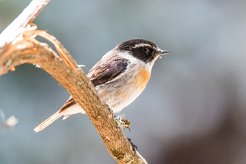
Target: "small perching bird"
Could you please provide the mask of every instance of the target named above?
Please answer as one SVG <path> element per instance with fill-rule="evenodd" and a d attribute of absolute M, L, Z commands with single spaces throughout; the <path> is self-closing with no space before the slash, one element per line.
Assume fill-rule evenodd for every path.
<path fill-rule="evenodd" d="M 114 113 L 119 112 L 134 101 L 144 90 L 150 78 L 152 68 L 156 60 L 164 55 L 169 53 L 169 51 L 158 48 L 153 42 L 141 39 L 132 39 L 124 42 L 117 46 L 107 53 L 92 67 L 87 76 L 91 81 L 96 88 L 98 94 L 101 99 L 112 109 Z M 55 113 L 36 127 L 34 130 L 36 132 L 42 131 L 56 120 L 61 117 L 64 119 L 68 118 L 71 115 L 79 113 L 85 113 L 83 109 L 76 103 L 71 96 L 64 105 Z"/>

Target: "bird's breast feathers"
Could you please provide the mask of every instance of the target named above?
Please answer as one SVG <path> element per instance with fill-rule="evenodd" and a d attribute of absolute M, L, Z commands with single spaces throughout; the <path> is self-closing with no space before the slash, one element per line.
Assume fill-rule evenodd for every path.
<path fill-rule="evenodd" d="M 150 78 L 150 74 L 149 70 L 148 70 L 144 67 L 142 68 L 140 68 L 138 72 L 138 74 L 132 81 L 134 87 L 135 85 L 135 87 L 140 89 L 144 89 L 148 82 Z"/>

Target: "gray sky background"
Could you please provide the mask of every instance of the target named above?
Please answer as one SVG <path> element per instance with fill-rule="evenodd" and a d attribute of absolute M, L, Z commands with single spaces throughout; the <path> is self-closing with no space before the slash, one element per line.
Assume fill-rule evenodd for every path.
<path fill-rule="evenodd" d="M 86 73 L 101 57 L 101 56 L 121 42 L 133 38 L 142 38 L 153 41 L 160 47 L 172 51 L 172 55 L 167 56 L 157 62 L 153 70 L 152 77 L 144 93 L 132 104 L 122 112 L 132 123 L 132 131 L 124 131 L 138 147 L 138 151 L 151 163 L 186 164 L 200 163 L 233 164 L 246 163 L 245 118 L 246 78 L 245 74 L 246 48 L 246 2 L 241 0 L 230 1 L 226 0 L 158 0 L 150 1 L 144 0 L 136 1 L 124 0 L 58 1 L 53 0 L 35 21 L 40 29 L 46 30 L 60 40 L 71 53 L 78 63 L 86 65 L 85 69 Z M 0 164 L 35 164 L 48 163 L 71 164 L 84 163 L 88 164 L 101 163 L 114 163 L 94 128 L 86 116 L 80 115 L 73 116 L 64 121 L 60 120 L 56 122 L 44 132 L 36 134 L 32 129 L 39 123 L 56 111 L 68 98 L 69 94 L 62 88 L 45 72 L 31 65 L 19 66 L 16 71 L 0 77 L 0 110 L 4 111 L 7 116 L 14 115 L 19 119 L 19 123 L 12 129 L 0 128 Z M 24 0 L 0 0 L 0 27 L 1 31 L 21 12 L 30 1 Z"/>

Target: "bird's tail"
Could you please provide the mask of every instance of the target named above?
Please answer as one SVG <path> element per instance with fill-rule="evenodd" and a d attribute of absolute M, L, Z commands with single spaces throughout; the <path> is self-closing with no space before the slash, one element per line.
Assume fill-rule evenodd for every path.
<path fill-rule="evenodd" d="M 64 115 L 59 111 L 58 111 L 55 113 L 47 119 L 38 125 L 34 130 L 35 132 L 39 132 L 43 130 L 50 125 L 55 121 L 62 116 Z"/>

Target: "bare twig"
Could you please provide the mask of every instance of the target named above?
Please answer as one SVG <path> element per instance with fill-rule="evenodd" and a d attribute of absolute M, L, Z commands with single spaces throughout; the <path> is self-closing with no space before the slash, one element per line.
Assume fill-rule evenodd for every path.
<path fill-rule="evenodd" d="M 101 101 L 97 94 L 95 89 L 90 80 L 86 76 L 82 70 L 78 69 L 76 63 L 68 52 L 57 39 L 43 31 L 37 30 L 35 26 L 30 24 L 42 9 L 48 2 L 48 0 L 33 0 L 30 4 L 21 15 L 17 17 L 18 21 L 14 21 L 0 36 L 0 75 L 6 74 L 10 70 L 14 70 L 16 66 L 26 63 L 29 63 L 37 65 L 46 71 L 54 78 L 71 94 L 74 99 L 85 111 L 97 130 L 113 158 L 119 163 L 147 163 L 139 153 L 134 151 L 128 140 L 123 134 L 122 129 L 118 127 L 112 112 L 105 103 Z M 41 43 L 34 38 L 37 36 L 43 37 L 55 45 L 57 51 L 60 56 L 47 45 L 48 44 Z M 13 29 L 18 31 L 14 36 L 11 33 Z M 7 39 L 10 34 L 11 39 Z"/>
<path fill-rule="evenodd" d="M 14 40 L 14 38 L 23 32 L 29 23 L 31 23 L 39 14 L 44 7 L 48 4 L 49 0 L 33 0 L 13 22 L 1 33 L 0 38 L 0 48 L 4 46 L 7 43 Z"/>

